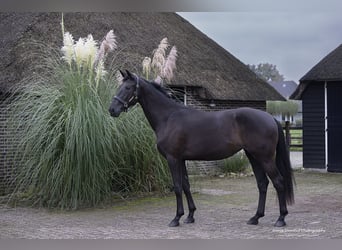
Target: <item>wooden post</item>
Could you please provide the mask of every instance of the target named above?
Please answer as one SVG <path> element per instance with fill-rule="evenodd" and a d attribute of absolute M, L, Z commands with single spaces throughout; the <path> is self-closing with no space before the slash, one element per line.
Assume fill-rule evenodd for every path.
<path fill-rule="evenodd" d="M 290 127 L 290 123 L 289 121 L 285 121 L 285 137 L 286 143 L 288 147 L 289 149 L 290 147 L 291 142 Z"/>

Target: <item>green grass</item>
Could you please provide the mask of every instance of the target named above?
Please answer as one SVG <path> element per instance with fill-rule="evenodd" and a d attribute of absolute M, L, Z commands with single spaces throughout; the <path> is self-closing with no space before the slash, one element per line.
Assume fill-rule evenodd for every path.
<path fill-rule="evenodd" d="M 249 165 L 249 162 L 247 157 L 243 151 L 241 151 L 231 157 L 228 158 L 223 160 L 222 165 L 221 163 L 220 168 L 223 172 L 224 173 L 242 173 L 246 171 Z"/>
<path fill-rule="evenodd" d="M 298 113 L 298 103 L 295 101 L 290 100 L 288 101 L 267 101 L 266 105 L 267 107 L 266 108 L 267 112 L 273 115 L 283 114 L 284 115 L 289 116 L 293 116 Z"/>

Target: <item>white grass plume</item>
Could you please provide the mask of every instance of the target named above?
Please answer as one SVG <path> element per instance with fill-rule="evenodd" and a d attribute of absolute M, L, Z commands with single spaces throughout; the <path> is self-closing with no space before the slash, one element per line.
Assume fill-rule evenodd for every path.
<path fill-rule="evenodd" d="M 148 79 L 151 71 L 151 61 L 152 61 L 150 57 L 145 57 L 142 63 L 143 69 L 143 74 L 145 75 L 146 79 Z"/>
<path fill-rule="evenodd" d="M 164 63 L 165 63 L 165 59 L 166 51 L 169 46 L 168 41 L 167 37 L 163 38 L 158 46 L 158 47 L 153 53 L 153 57 L 151 66 L 158 72 L 162 72 Z"/>
<path fill-rule="evenodd" d="M 103 61 L 107 53 L 117 48 L 116 36 L 114 34 L 113 30 L 110 30 L 106 35 L 102 42 L 101 43 L 99 51 L 98 51 L 94 62 L 94 66 L 98 66 L 97 65 L 102 59 Z"/>
<path fill-rule="evenodd" d="M 68 32 L 65 32 L 63 38 L 63 47 L 61 48 L 62 54 L 63 52 L 63 56 L 62 58 L 70 65 L 74 57 L 74 40 L 72 35 Z"/>
<path fill-rule="evenodd" d="M 167 50 L 169 46 L 168 39 L 164 37 L 160 42 L 157 49 L 154 50 L 152 59 L 149 57 L 145 57 L 142 63 L 143 69 L 143 73 L 146 79 L 154 78 L 154 81 L 157 83 L 162 84 L 164 79 L 170 81 L 174 76 L 174 72 L 176 68 L 176 62 L 178 54 L 176 46 L 173 46 L 167 56 Z"/>
<path fill-rule="evenodd" d="M 116 79 L 118 83 L 118 85 L 121 85 L 123 83 L 123 79 L 124 79 L 121 73 L 119 72 L 121 71 L 117 71 L 115 75 Z"/>
<path fill-rule="evenodd" d="M 165 78 L 169 81 L 173 78 L 174 74 L 173 73 L 176 68 L 177 50 L 176 46 L 173 46 L 170 51 L 169 55 L 168 55 L 164 64 L 163 67 L 161 74 L 163 78 Z"/>
<path fill-rule="evenodd" d="M 97 53 L 98 50 L 97 43 L 93 38 L 93 37 L 90 33 L 84 43 L 84 51 L 85 57 L 83 58 L 84 62 L 87 66 L 93 66 L 94 60 L 95 62 L 95 57 Z"/>

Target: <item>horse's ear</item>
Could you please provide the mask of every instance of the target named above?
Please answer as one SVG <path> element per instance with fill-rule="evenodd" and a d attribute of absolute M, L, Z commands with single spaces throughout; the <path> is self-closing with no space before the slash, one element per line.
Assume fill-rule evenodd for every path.
<path fill-rule="evenodd" d="M 128 78 L 133 79 L 134 79 L 134 77 L 131 72 L 130 73 L 127 69 L 126 71 L 127 75 Z"/>
<path fill-rule="evenodd" d="M 124 72 L 120 70 L 119 71 L 123 78 L 127 77 L 126 76 Z"/>

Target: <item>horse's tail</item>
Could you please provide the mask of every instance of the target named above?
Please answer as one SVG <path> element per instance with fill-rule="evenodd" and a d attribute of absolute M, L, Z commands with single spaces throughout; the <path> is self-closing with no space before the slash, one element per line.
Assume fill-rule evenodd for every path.
<path fill-rule="evenodd" d="M 294 203 L 294 190 L 293 185 L 295 182 L 291 165 L 289 153 L 288 146 L 286 145 L 285 138 L 282 126 L 279 121 L 275 120 L 277 124 L 278 128 L 278 141 L 276 151 L 276 164 L 279 171 L 283 178 L 285 190 L 286 203 L 290 205 Z"/>

